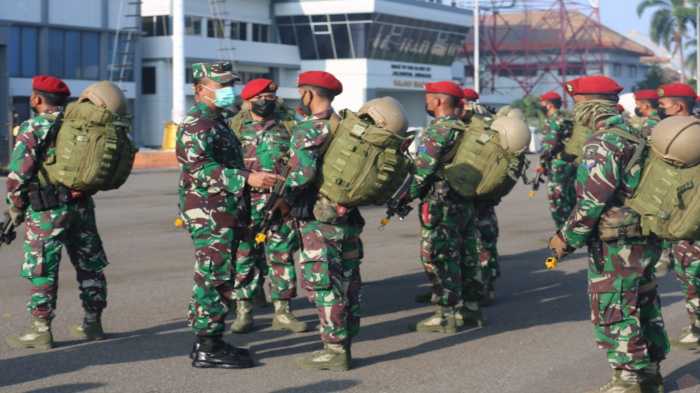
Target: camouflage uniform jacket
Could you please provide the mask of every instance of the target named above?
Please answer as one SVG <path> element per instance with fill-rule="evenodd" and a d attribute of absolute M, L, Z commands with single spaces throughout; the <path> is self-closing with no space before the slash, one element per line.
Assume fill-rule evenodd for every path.
<path fill-rule="evenodd" d="M 446 162 L 446 156 L 451 152 L 465 127 L 463 123 L 453 116 L 446 116 L 434 119 L 421 135 L 416 153 L 414 178 L 410 186 L 410 194 L 412 199 L 420 198 L 426 195 L 434 183 L 439 180 L 439 172 Z"/>
<path fill-rule="evenodd" d="M 215 210 L 222 215 L 234 214 L 241 218 L 245 212 L 245 204 L 241 202 L 249 171 L 244 168 L 242 149 L 240 143 L 225 123 L 224 118 L 201 103 L 197 103 L 190 110 L 177 132 L 176 145 L 176 155 L 181 168 L 180 185 L 179 190 L 182 212 L 207 205 L 207 209 Z"/>
<path fill-rule="evenodd" d="M 641 134 L 645 137 L 650 137 L 651 131 L 661 120 L 656 111 L 653 111 L 650 116 L 642 118 Z"/>
<path fill-rule="evenodd" d="M 247 170 L 280 174 L 285 164 L 289 154 L 291 134 L 281 122 L 274 119 L 261 121 L 248 120 L 244 120 L 238 135 L 243 149 L 245 166 Z M 262 210 L 265 205 L 270 194 L 268 190 L 251 190 L 251 214 L 254 221 L 262 220 L 264 214 Z"/>
<path fill-rule="evenodd" d="M 572 123 L 569 115 L 561 110 L 558 110 L 554 113 L 546 118 L 543 133 L 541 161 L 547 166 L 549 166 L 549 162 L 557 156 L 554 152 L 562 149 L 564 144 L 564 140 L 570 135 L 571 131 Z"/>
<path fill-rule="evenodd" d="M 626 198 L 631 197 L 640 181 L 643 165 L 643 159 L 627 170 L 626 168 L 637 150 L 637 144 L 616 134 L 606 131 L 612 128 L 619 128 L 635 136 L 635 131 L 628 126 L 620 116 L 614 116 L 606 121 L 598 123 L 597 130 L 584 146 L 584 157 L 578 168 L 576 179 L 577 204 L 560 232 L 570 247 L 579 248 L 597 237 L 597 225 L 602 216 L 609 208 L 623 205 Z"/>
<path fill-rule="evenodd" d="M 60 112 L 45 114 L 40 114 L 26 121 L 21 124 L 19 134 L 11 158 L 9 168 L 10 172 L 7 178 L 7 204 L 24 211 L 28 206 L 28 199 L 27 194 L 29 184 L 37 180 L 37 174 L 41 166 L 37 154 L 42 153 L 44 157 L 50 155 L 52 147 L 47 147 L 47 136 Z"/>

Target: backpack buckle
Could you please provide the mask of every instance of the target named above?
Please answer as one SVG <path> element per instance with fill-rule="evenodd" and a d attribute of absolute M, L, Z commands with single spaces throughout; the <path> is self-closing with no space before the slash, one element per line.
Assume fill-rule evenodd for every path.
<path fill-rule="evenodd" d="M 354 136 L 360 140 L 366 131 L 366 127 L 364 127 L 360 124 L 357 124 L 353 126 L 354 127 L 350 130 L 350 134 Z"/>

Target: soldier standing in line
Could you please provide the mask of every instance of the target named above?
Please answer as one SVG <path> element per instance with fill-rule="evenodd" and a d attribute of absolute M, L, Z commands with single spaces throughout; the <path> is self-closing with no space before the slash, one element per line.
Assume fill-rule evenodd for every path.
<path fill-rule="evenodd" d="M 291 145 L 290 170 L 286 182 L 285 198 L 275 208 L 283 213 L 289 210 L 292 217 L 297 220 L 300 239 L 299 263 L 303 272 L 303 285 L 311 302 L 316 306 L 320 322 L 320 333 L 324 348 L 298 359 L 298 365 L 303 368 L 322 370 L 348 370 L 351 366 L 351 347 L 353 337 L 358 334 L 360 326 L 360 295 L 361 285 L 360 266 L 363 253 L 360 235 L 364 226 L 364 220 L 357 208 L 347 208 L 331 201 L 319 193 L 317 182 L 324 153 L 332 135 L 333 125 L 339 120 L 332 107 L 333 99 L 343 91 L 342 85 L 332 74 L 321 71 L 308 71 L 299 75 L 298 85 L 301 102 L 300 111 L 307 117 L 295 127 Z"/>
<path fill-rule="evenodd" d="M 696 348 L 700 343 L 700 242 L 683 240 L 672 242 L 672 256 L 673 266 L 676 276 L 681 283 L 683 292 L 686 297 L 686 308 L 690 322 L 688 327 L 684 328 L 677 340 L 678 345 L 688 348 Z M 658 90 L 659 100 L 659 113 L 661 118 L 672 116 L 690 116 L 697 96 L 695 91 L 690 85 L 678 83 L 662 85 Z"/>
<path fill-rule="evenodd" d="M 543 151 L 540 157 L 540 170 L 544 171 L 548 178 L 547 187 L 547 193 L 551 215 L 555 223 L 556 228 L 560 229 L 564 222 L 568 217 L 576 201 L 574 185 L 576 174 L 576 166 L 572 158 L 568 157 L 563 150 L 565 141 L 571 133 L 573 124 L 568 114 L 561 110 L 562 98 L 557 92 L 550 91 L 540 97 L 541 107 L 546 114 L 545 128 L 543 132 Z"/>
<path fill-rule="evenodd" d="M 571 81 L 565 85 L 575 102 L 574 115 L 576 126 L 592 129 L 593 135 L 584 145 L 583 157 L 576 176 L 577 202 L 571 214 L 562 227 L 550 241 L 550 248 L 560 258 L 587 244 L 589 255 L 588 281 L 592 321 L 594 325 L 594 334 L 599 347 L 607 351 L 608 362 L 614 370 L 612 380 L 596 392 L 621 393 L 663 392 L 663 379 L 660 373 L 660 364 L 669 349 L 654 273 L 654 264 L 660 255 L 660 242 L 654 237 L 634 236 L 601 240 L 599 229 L 602 223 L 618 221 L 626 199 L 632 196 L 641 178 L 643 160 L 634 161 L 641 140 L 633 129 L 626 124 L 616 107 L 619 92 L 624 89 L 613 80 L 603 76 L 588 76 Z"/>
<path fill-rule="evenodd" d="M 233 74 L 231 62 L 193 64 L 195 103 L 180 126 L 177 134 L 176 155 L 181 168 L 179 191 L 179 207 L 195 247 L 195 268 L 193 294 L 188 313 L 188 320 L 197 338 L 191 354 L 193 368 L 245 368 L 254 366 L 249 351 L 225 343 L 222 339 L 227 308 L 233 299 L 233 258 L 249 213 L 244 200 L 244 190 L 247 185 L 258 188 L 270 188 L 280 177 L 270 173 L 248 171 L 244 166 L 242 149 L 239 142 L 226 124 L 221 112 L 233 105 L 235 98 L 233 85 L 237 77 Z"/>
<path fill-rule="evenodd" d="M 635 101 L 635 114 L 639 119 L 639 127 L 645 137 L 648 137 L 653 127 L 661 120 L 657 111 L 659 104 L 659 97 L 656 89 L 649 89 L 647 90 L 639 90 L 634 93 Z"/>
<path fill-rule="evenodd" d="M 16 336 L 9 336 L 6 341 L 12 348 L 26 348 L 49 349 L 54 344 L 51 326 L 55 313 L 57 299 L 59 266 L 64 245 L 76 270 L 85 315 L 82 325 L 72 326 L 71 331 L 74 336 L 89 340 L 100 340 L 105 337 L 101 322 L 101 316 L 107 300 L 107 284 L 103 270 L 108 263 L 96 225 L 93 199 L 89 195 L 71 190 L 59 185 L 50 184 L 43 169 L 45 160 L 52 152 L 52 144 L 60 124 L 57 120 L 61 117 L 70 92 L 68 86 L 61 80 L 51 76 L 40 75 L 32 78 L 32 92 L 30 103 L 36 115 L 22 124 L 12 155 L 7 183 L 9 216 L 15 226 L 25 223 L 24 261 L 20 276 L 29 279 L 33 292 L 27 306 L 33 318 L 29 330 Z"/>
<path fill-rule="evenodd" d="M 252 308 L 252 299 L 255 293 L 264 293 L 262 288 L 257 287 L 261 281 L 259 277 L 262 273 L 257 266 L 268 264 L 271 283 L 271 296 L 274 307 L 273 329 L 306 332 L 307 326 L 293 315 L 290 308 L 290 300 L 296 296 L 296 273 L 293 256 L 299 248 L 297 234 L 289 217 L 271 229 L 264 246 L 256 244 L 255 235 L 267 212 L 263 210 L 268 203 L 270 189 L 250 188 L 251 223 L 237 250 L 235 269 L 235 282 L 234 289 L 237 302 L 236 319 L 232 324 L 231 330 L 235 333 L 246 333 L 253 327 Z M 268 79 L 256 79 L 247 83 L 240 96 L 250 104 L 249 119 L 244 119 L 239 130 L 234 130 L 238 136 L 243 148 L 245 166 L 248 170 L 272 173 L 280 175 L 287 165 L 290 145 L 291 133 L 276 115 L 277 103 L 277 84 Z"/>

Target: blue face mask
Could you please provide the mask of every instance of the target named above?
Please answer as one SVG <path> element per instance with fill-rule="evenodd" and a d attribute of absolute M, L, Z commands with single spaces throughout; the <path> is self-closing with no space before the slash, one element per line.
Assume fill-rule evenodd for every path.
<path fill-rule="evenodd" d="M 229 86 L 214 90 L 209 87 L 203 86 L 208 90 L 215 92 L 215 98 L 213 102 L 216 107 L 223 109 L 228 109 L 232 107 L 235 101 L 235 97 L 236 97 L 234 88 L 231 86 Z"/>

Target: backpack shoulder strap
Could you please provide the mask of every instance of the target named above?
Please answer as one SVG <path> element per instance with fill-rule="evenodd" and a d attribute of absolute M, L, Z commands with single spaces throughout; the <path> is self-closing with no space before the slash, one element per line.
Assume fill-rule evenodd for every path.
<path fill-rule="evenodd" d="M 647 141 L 645 138 L 635 135 L 632 133 L 619 127 L 613 127 L 608 129 L 598 131 L 593 134 L 596 135 L 603 133 L 610 133 L 632 142 L 635 144 L 635 149 L 634 153 L 632 157 L 626 166 L 625 171 L 629 172 L 635 165 L 641 162 L 646 152 L 647 148 Z"/>
<path fill-rule="evenodd" d="M 40 181 L 40 183 L 48 183 L 49 179 L 48 173 L 45 167 L 45 162 L 48 157 L 48 150 L 55 145 L 58 133 L 62 125 L 63 121 L 64 112 L 60 112 L 58 116 L 55 119 L 48 132 L 43 144 L 36 150 L 36 159 L 40 164 L 38 170 Z"/>

